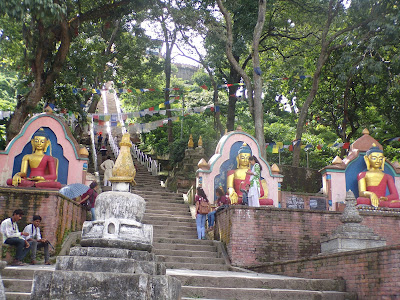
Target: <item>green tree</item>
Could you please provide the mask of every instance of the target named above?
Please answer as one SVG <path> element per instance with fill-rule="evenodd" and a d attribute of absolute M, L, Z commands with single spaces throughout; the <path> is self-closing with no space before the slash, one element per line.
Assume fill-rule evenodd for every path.
<path fill-rule="evenodd" d="M 73 38 L 79 35 L 82 24 L 96 21 L 113 16 L 120 16 L 143 8 L 144 2 L 127 0 L 115 1 L 103 1 L 99 2 L 85 1 L 56 3 L 37 0 L 26 2 L 12 0 L 0 2 L 0 18 L 7 19 L 8 23 L 2 23 L 2 32 L 14 45 L 24 42 L 16 49 L 23 50 L 17 57 L 20 62 L 21 72 L 24 76 L 27 84 L 32 83 L 30 91 L 21 97 L 20 102 L 10 120 L 7 130 L 7 139 L 9 140 L 17 134 L 29 113 L 33 111 L 42 98 L 53 86 L 66 61 Z M 11 29 L 22 29 L 21 33 Z"/>

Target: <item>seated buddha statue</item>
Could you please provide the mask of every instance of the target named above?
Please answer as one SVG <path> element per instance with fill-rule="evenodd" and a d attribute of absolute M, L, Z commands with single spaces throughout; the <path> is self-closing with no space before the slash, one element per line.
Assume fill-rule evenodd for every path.
<path fill-rule="evenodd" d="M 239 190 L 250 182 L 250 177 L 247 173 L 250 169 L 249 159 L 251 155 L 251 148 L 245 143 L 243 143 L 238 152 L 236 159 L 237 164 L 237 168 L 233 170 L 227 171 L 227 191 L 232 205 L 233 204 L 242 204 L 242 191 Z M 268 191 L 267 186 L 265 180 L 261 180 L 260 189 L 260 205 L 268 205 L 272 204 L 272 199 L 270 204 L 266 202 L 266 195 L 265 191 Z"/>
<path fill-rule="evenodd" d="M 61 183 L 57 181 L 57 159 L 45 153 L 50 145 L 50 141 L 47 135 L 42 128 L 33 135 L 31 140 L 32 148 L 32 154 L 25 155 L 22 159 L 21 166 L 21 170 L 14 175 L 12 179 L 7 180 L 8 185 L 24 187 L 51 188 L 61 188 Z M 30 170 L 29 178 L 28 175 L 28 166 Z"/>
<path fill-rule="evenodd" d="M 359 197 L 357 199 L 357 204 L 371 205 L 375 207 L 379 207 L 400 208 L 400 202 L 399 197 L 393 177 L 383 172 L 385 163 L 385 158 L 383 154 L 383 151 L 373 144 L 364 157 L 365 162 L 367 167 L 367 171 L 359 173 L 357 178 L 358 180 Z"/>

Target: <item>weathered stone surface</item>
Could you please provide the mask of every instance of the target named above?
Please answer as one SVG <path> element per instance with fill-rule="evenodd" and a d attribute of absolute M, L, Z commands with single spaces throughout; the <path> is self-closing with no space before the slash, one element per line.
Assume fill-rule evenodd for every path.
<path fill-rule="evenodd" d="M 81 246 L 104 247 L 143 250 L 151 251 L 153 239 L 153 229 L 152 225 L 144 224 L 128 219 L 122 219 L 111 218 L 104 220 L 88 221 L 83 224 Z"/>
<path fill-rule="evenodd" d="M 133 259 L 119 258 L 109 258 L 105 259 L 101 257 L 67 256 L 57 257 L 57 262 L 55 268 L 57 270 L 79 271 L 96 272 L 128 273 L 137 274 L 162 275 L 157 273 L 157 262 L 153 261 L 138 261 Z"/>
<path fill-rule="evenodd" d="M 83 256 L 102 257 L 125 258 L 133 259 L 141 261 L 155 261 L 155 255 L 146 251 L 133 250 L 123 249 L 112 248 L 90 247 L 74 247 L 70 249 L 69 255 L 74 256 Z"/>
<path fill-rule="evenodd" d="M 339 226 L 329 235 L 321 239 L 321 253 L 327 254 L 328 253 L 333 253 L 345 251 L 351 251 L 376 247 L 381 247 L 386 245 L 386 241 L 374 233 L 372 229 L 360 224 L 362 222 L 362 218 L 355 206 L 356 200 L 352 191 L 348 191 L 346 195 L 346 207 L 340 219 L 343 225 Z"/>
<path fill-rule="evenodd" d="M 111 191 L 107 192 L 104 192 L 98 195 L 96 199 L 95 212 L 97 220 L 104 220 L 112 218 L 123 219 L 130 219 L 135 220 L 139 222 L 142 220 L 145 210 L 145 200 L 141 196 L 127 192 L 120 192 Z"/>
<path fill-rule="evenodd" d="M 43 299 L 62 300 L 85 300 L 96 299 L 107 300 L 124 299 L 128 300 L 132 299 L 145 300 L 149 299 L 160 300 L 179 299 L 180 287 L 180 283 L 177 279 L 167 276 L 156 276 L 129 274 L 114 274 L 110 277 L 110 273 L 104 272 L 82 272 L 60 271 L 37 271 L 33 284 L 33 291 L 31 297 L 32 300 Z"/>
<path fill-rule="evenodd" d="M 6 299 L 5 294 L 4 287 L 1 276 L 0 274 L 0 300 L 4 300 Z M 4 268 L 6 266 L 6 262 L 0 261 L 0 270 Z"/>

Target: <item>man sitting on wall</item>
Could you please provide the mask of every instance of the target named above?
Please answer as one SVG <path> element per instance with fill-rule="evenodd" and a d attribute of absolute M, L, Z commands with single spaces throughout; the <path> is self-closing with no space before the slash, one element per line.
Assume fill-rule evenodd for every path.
<path fill-rule="evenodd" d="M 45 239 L 41 237 L 40 229 L 39 226 L 41 222 L 42 218 L 38 215 L 34 215 L 33 218 L 33 222 L 25 227 L 23 231 L 23 233 L 27 233 L 28 234 L 25 238 L 28 243 L 30 244 L 31 250 L 31 264 L 34 265 L 37 263 L 36 260 L 36 253 L 38 248 L 44 248 L 45 259 L 45 263 L 46 265 L 50 265 L 49 256 L 49 242 Z"/>
<path fill-rule="evenodd" d="M 26 265 L 22 261 L 28 252 L 30 246 L 28 242 L 22 237 L 29 234 L 22 232 L 20 234 L 17 222 L 20 221 L 24 213 L 21 209 L 16 209 L 13 213 L 12 217 L 6 219 L 2 222 L 0 226 L 1 232 L 3 236 L 3 242 L 9 245 L 16 246 L 16 255 L 12 265 L 17 266 L 21 266 Z"/>

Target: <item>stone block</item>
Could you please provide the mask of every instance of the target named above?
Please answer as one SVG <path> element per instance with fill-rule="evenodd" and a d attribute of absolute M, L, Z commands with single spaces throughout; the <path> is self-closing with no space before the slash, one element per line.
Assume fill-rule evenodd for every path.
<path fill-rule="evenodd" d="M 75 256 L 65 256 L 57 258 L 57 262 L 55 268 L 57 270 L 77 271 L 100 272 L 124 273 L 157 275 L 163 275 L 161 274 L 157 274 L 157 263 L 149 261 L 138 261 L 133 259 L 121 258 L 109 258 L 105 259 L 101 257 Z"/>
<path fill-rule="evenodd" d="M 131 249 L 151 251 L 153 239 L 153 229 L 152 225 L 142 224 L 134 220 L 109 218 L 105 220 L 89 221 L 85 222 L 83 226 L 81 245 L 83 246 L 100 247 L 106 247 L 126 249 Z"/>
<path fill-rule="evenodd" d="M 133 250 L 123 249 L 112 248 L 90 247 L 75 247 L 71 249 L 69 254 L 72 256 L 82 256 L 101 257 L 122 258 L 126 258 L 133 259 L 141 261 L 155 261 L 155 255 L 146 251 Z"/>
<path fill-rule="evenodd" d="M 144 274 L 139 275 L 133 274 L 120 274 L 112 273 L 96 272 L 84 272 L 62 271 L 57 270 L 53 272 L 49 271 L 40 271 L 36 273 L 31 296 L 32 300 L 44 299 L 61 300 L 88 300 L 93 299 L 112 300 L 119 299 L 134 300 L 132 299 L 145 300 L 149 299 L 160 300 L 179 299 L 180 287 L 180 283 L 177 279 L 166 276 L 152 276 Z"/>

